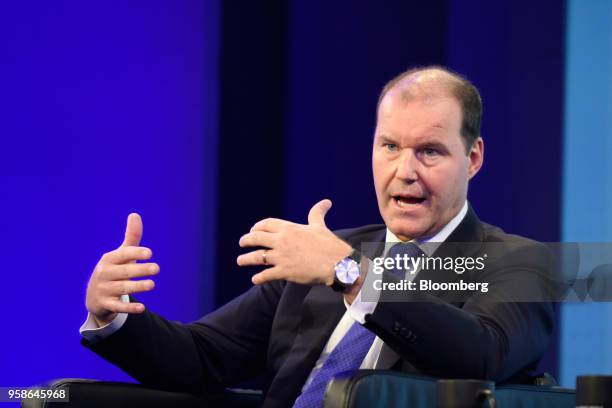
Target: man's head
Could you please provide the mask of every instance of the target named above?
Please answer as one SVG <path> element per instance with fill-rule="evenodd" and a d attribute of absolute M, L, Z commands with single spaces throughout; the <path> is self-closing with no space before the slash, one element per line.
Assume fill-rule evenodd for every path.
<path fill-rule="evenodd" d="M 468 182 L 480 169 L 483 159 L 484 147 L 480 132 L 480 122 L 482 106 L 478 92 L 467 80 L 443 68 L 429 67 L 404 72 L 389 82 L 384 88 L 379 99 L 373 150 L 373 169 L 375 185 L 380 212 L 388 228 L 402 239 L 409 239 L 434 235 L 458 213 L 466 199 Z"/>

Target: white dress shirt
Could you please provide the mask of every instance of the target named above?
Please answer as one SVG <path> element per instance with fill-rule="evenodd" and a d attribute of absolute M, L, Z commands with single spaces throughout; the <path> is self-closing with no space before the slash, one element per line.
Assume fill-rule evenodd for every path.
<path fill-rule="evenodd" d="M 320 369 L 331 352 L 344 336 L 355 322 L 362 324 L 365 322 L 365 315 L 373 313 L 378 302 L 374 301 L 369 302 L 361 301 L 361 292 L 359 292 L 351 305 L 345 303 L 347 310 L 332 333 L 321 354 L 304 385 L 304 388 L 311 381 Z M 377 336 L 359 368 L 366 369 L 389 369 L 400 357 L 394 352 Z M 93 342 L 103 339 L 120 329 L 127 319 L 127 313 L 118 313 L 114 320 L 102 327 L 98 327 L 92 316 L 88 314 L 87 319 L 80 328 L 80 334 L 88 340 Z M 425 243 L 444 242 L 462 221 L 468 210 L 467 200 L 457 215 L 435 235 L 427 239 L 421 240 L 416 239 L 411 241 L 418 245 Z M 386 238 L 386 243 L 402 242 L 397 236 L 387 229 Z M 424 252 L 433 252 L 435 247 L 428 245 L 423 248 Z M 129 296 L 124 295 L 120 298 L 124 302 L 129 302 Z M 405 279 L 410 280 L 417 274 L 407 274 Z M 387 245 L 386 250 L 391 246 Z"/>

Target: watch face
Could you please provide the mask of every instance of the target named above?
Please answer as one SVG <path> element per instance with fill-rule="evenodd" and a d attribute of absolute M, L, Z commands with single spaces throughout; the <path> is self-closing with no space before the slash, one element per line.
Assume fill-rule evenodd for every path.
<path fill-rule="evenodd" d="M 360 272 L 359 264 L 353 260 L 349 258 L 345 258 L 336 264 L 335 269 L 336 278 L 341 282 L 348 285 L 352 284 L 359 278 Z"/>

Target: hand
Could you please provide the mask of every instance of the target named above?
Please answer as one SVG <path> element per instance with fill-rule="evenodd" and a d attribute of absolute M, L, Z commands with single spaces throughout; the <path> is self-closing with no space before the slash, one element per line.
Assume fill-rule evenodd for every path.
<path fill-rule="evenodd" d="M 112 321 L 118 313 L 142 313 L 145 309 L 143 303 L 125 303 L 120 300 L 122 295 L 148 291 L 154 289 L 154 281 L 149 279 L 133 281 L 132 278 L 156 275 L 159 271 L 159 266 L 155 263 L 137 263 L 135 262 L 152 258 L 152 251 L 148 248 L 139 246 L 142 235 L 143 227 L 141 217 L 135 213 L 131 213 L 128 217 L 124 240 L 120 247 L 103 255 L 93 271 L 87 287 L 86 302 L 87 309 L 92 315 L 98 325 L 102 326 Z"/>
<path fill-rule="evenodd" d="M 325 199 L 315 204 L 309 212 L 307 225 L 298 224 L 283 220 L 271 218 L 260 221 L 254 225 L 249 233 L 241 237 L 239 243 L 240 247 L 264 247 L 269 249 L 260 249 L 239 256 L 237 260 L 238 266 L 257 265 L 269 265 L 270 267 L 252 277 L 252 283 L 259 284 L 274 280 L 283 280 L 303 284 L 319 284 L 332 285 L 334 277 L 334 267 L 336 263 L 350 254 L 352 250 L 351 246 L 336 236 L 326 227 L 324 218 L 332 204 L 330 200 Z"/>

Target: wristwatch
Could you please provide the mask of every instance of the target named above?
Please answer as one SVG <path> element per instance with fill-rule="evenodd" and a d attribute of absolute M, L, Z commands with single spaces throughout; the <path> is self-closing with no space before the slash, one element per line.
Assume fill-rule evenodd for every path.
<path fill-rule="evenodd" d="M 334 291 L 340 292 L 344 292 L 360 277 L 360 267 L 361 253 L 355 249 L 353 249 L 350 255 L 336 263 L 334 270 L 335 271 L 334 280 L 331 287 Z"/>

